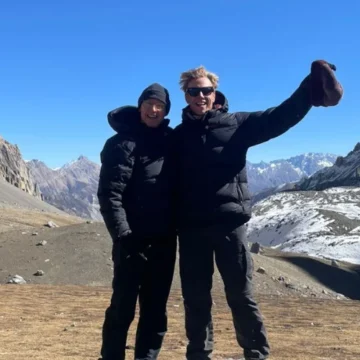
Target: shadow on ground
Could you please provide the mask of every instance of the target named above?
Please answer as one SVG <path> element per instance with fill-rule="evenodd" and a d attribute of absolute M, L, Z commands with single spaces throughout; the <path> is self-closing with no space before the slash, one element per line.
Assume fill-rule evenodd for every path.
<path fill-rule="evenodd" d="M 311 276 L 328 288 L 349 298 L 355 300 L 360 300 L 360 276 L 357 271 L 335 267 L 315 259 L 298 256 L 292 256 L 290 257 L 283 258 L 283 260 L 293 264 L 305 271 Z"/>

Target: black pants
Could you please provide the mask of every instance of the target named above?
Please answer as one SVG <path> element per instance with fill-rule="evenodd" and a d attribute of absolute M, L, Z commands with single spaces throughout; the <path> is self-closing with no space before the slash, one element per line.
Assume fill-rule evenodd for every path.
<path fill-rule="evenodd" d="M 127 259 L 116 244 L 113 248 L 114 271 L 113 286 L 113 292 L 110 305 L 105 312 L 105 320 L 103 326 L 103 340 L 101 352 L 103 360 L 124 360 L 128 330 L 135 316 L 137 298 L 139 297 L 140 315 L 136 333 L 135 360 L 154 360 L 158 357 L 167 328 L 167 315 L 166 306 L 172 282 L 176 257 L 176 237 L 154 245 L 146 252 L 147 261 L 138 255 Z"/>
<path fill-rule="evenodd" d="M 231 310 L 238 344 L 243 348 L 245 359 L 266 359 L 269 353 L 269 346 L 266 332 L 261 315 L 252 293 L 252 274 L 253 268 L 251 256 L 245 243 L 246 228 L 241 226 L 229 231 L 214 227 L 206 229 L 189 229 L 181 231 L 179 235 L 180 255 L 180 273 L 181 277 L 185 310 L 185 322 L 186 334 L 189 341 L 186 354 L 188 360 L 208 360 L 213 350 L 213 326 L 211 312 L 212 303 L 211 292 L 214 267 L 214 253 L 217 266 L 224 282 L 227 301 Z"/>

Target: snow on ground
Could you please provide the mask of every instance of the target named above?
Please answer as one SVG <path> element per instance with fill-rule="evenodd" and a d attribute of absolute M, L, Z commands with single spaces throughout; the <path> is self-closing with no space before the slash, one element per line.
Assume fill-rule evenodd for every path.
<path fill-rule="evenodd" d="M 256 204 L 253 209 L 253 217 L 248 224 L 248 241 L 253 242 L 258 242 L 263 245 L 273 247 L 281 250 L 302 253 L 318 257 L 335 259 L 360 264 L 360 188 L 334 188 L 323 191 L 290 192 L 278 193 Z"/>

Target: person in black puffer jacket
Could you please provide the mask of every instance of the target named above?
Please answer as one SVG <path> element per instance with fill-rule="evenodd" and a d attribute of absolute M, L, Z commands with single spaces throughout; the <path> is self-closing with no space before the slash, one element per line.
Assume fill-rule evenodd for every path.
<path fill-rule="evenodd" d="M 159 84 L 153 84 L 144 90 L 138 101 L 138 107 L 126 106 L 115 109 L 108 114 L 109 125 L 118 133 L 107 140 L 101 154 L 101 167 L 98 190 L 98 197 L 102 216 L 113 241 L 113 259 L 114 265 L 113 292 L 110 305 L 105 312 L 101 353 L 103 360 L 124 360 L 128 329 L 134 318 L 137 299 L 139 296 L 140 316 L 137 331 L 135 349 L 135 359 L 143 359 L 150 360 L 157 359 L 167 328 L 166 306 L 173 276 L 176 257 L 176 235 L 169 194 L 170 188 L 168 173 L 162 166 L 168 151 L 170 135 L 172 130 L 169 126 L 169 120 L 164 118 L 170 111 L 170 101 L 168 91 Z"/>
<path fill-rule="evenodd" d="M 213 105 L 213 109 L 223 109 L 224 112 L 228 112 L 229 110 L 229 108 L 228 101 L 226 97 L 221 91 L 217 90 L 215 92 L 215 100 Z"/>
<path fill-rule="evenodd" d="M 244 353 L 245 360 L 266 359 L 269 355 L 270 349 L 263 320 L 257 304 L 253 297 L 252 280 L 253 265 L 246 241 L 246 230 L 245 225 L 251 218 L 250 194 L 248 189 L 246 169 L 246 155 L 250 147 L 263 143 L 284 133 L 302 120 L 313 106 L 334 106 L 341 100 L 343 90 L 332 73 L 333 68 L 325 62 L 313 62 L 311 74 L 306 77 L 295 92 L 279 106 L 256 112 L 240 112 L 230 113 L 221 106 L 218 110 L 214 104 L 218 77 L 201 67 L 182 73 L 180 82 L 188 106 L 183 109 L 182 122 L 173 132 L 171 162 L 174 166 L 172 183 L 176 184 L 174 193 L 177 204 L 177 223 L 179 233 L 180 271 L 185 311 L 185 321 L 186 333 L 189 341 L 186 353 L 187 360 L 209 360 L 213 349 L 213 326 L 211 314 L 212 301 L 211 297 L 212 277 L 214 270 L 214 254 L 217 266 L 224 282 L 227 301 L 232 313 L 237 340 Z"/>

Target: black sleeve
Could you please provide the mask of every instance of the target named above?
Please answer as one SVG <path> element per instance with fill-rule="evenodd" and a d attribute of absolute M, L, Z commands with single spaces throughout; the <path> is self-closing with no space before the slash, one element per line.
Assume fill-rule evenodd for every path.
<path fill-rule="evenodd" d="M 175 223 L 177 224 L 178 215 L 179 194 L 179 188 L 181 181 L 181 176 L 180 167 L 181 165 L 179 153 L 181 150 L 181 144 L 180 140 L 181 132 L 181 126 L 173 130 L 169 136 L 168 145 L 168 149 L 167 154 L 164 160 L 163 169 L 167 176 L 169 182 L 170 192 L 170 201 L 171 207 L 173 214 Z"/>
<path fill-rule="evenodd" d="M 237 120 L 247 143 L 247 148 L 267 141 L 284 133 L 302 120 L 312 107 L 310 97 L 310 75 L 303 80 L 303 81 L 296 91 L 286 100 L 278 106 L 270 108 L 264 111 L 252 112 L 242 112 L 236 113 Z"/>
<path fill-rule="evenodd" d="M 127 220 L 126 212 L 123 205 L 123 198 L 125 190 L 129 183 L 132 173 L 135 160 L 134 153 L 135 143 L 128 141 L 119 139 L 119 134 L 107 141 L 101 153 L 101 166 L 98 189 L 97 195 L 99 200 L 100 210 L 107 228 L 114 242 L 131 231 Z"/>

